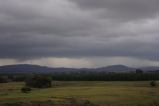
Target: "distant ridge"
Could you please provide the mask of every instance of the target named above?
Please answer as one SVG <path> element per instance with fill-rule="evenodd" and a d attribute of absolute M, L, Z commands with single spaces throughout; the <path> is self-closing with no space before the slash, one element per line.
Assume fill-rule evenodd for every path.
<path fill-rule="evenodd" d="M 27 64 L 18 64 L 14 65 L 10 65 L 0 66 L 0 73 L 45 73 L 58 72 L 73 71 L 77 69 L 67 68 L 56 68 L 44 66 L 37 65 Z"/>
<path fill-rule="evenodd" d="M 137 69 L 135 68 L 130 67 L 123 65 L 112 65 L 110 66 L 98 68 L 98 70 L 105 71 L 109 72 L 107 71 L 112 72 L 117 72 L 115 71 L 120 72 L 128 72 L 135 71 Z"/>
<path fill-rule="evenodd" d="M 154 71 L 159 70 L 159 67 L 155 66 L 150 66 L 146 67 L 142 67 L 141 69 L 145 71 Z"/>
<path fill-rule="evenodd" d="M 129 67 L 124 65 L 113 65 L 104 67 L 94 68 L 58 68 L 43 66 L 38 65 L 26 64 L 17 64 L 13 65 L 10 65 L 0 66 L 0 73 L 52 73 L 57 72 L 55 73 L 64 72 L 85 72 L 89 71 L 94 72 L 135 72 L 136 68 Z M 159 72 L 159 67 L 155 67 L 154 66 L 150 67 L 143 67 L 139 69 L 141 69 L 146 72 Z"/>

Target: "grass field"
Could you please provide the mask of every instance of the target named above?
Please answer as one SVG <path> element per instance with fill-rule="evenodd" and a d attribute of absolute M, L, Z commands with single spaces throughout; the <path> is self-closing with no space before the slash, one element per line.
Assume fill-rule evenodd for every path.
<path fill-rule="evenodd" d="M 72 81 L 68 82 L 53 82 L 54 85 L 57 85 L 51 88 L 45 89 L 32 89 L 34 90 L 30 92 L 32 93 L 21 93 L 20 88 L 25 85 L 24 84 L 23 82 L 19 83 L 15 82 L 7 83 L 0 84 L 0 102 L 17 102 L 21 101 L 25 102 L 32 101 L 55 100 L 63 99 L 72 97 L 82 99 L 86 99 L 91 101 L 92 102 L 101 106 L 159 106 L 159 87 L 152 87 L 148 84 L 151 83 L 147 81 L 143 82 L 142 81 L 134 82 L 128 82 L 130 81 L 125 82 L 109 81 L 111 82 L 97 81 Z"/>

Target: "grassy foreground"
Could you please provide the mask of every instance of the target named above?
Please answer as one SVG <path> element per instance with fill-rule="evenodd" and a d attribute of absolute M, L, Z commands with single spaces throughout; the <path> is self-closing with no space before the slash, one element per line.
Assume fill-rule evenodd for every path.
<path fill-rule="evenodd" d="M 124 82 L 112 81 L 108 82 L 102 81 L 83 81 L 57 82 L 58 81 L 52 83 L 55 85 L 51 88 L 45 89 L 35 89 L 30 93 L 21 93 L 20 88 L 25 85 L 23 84 L 25 83 L 19 83 L 15 82 L 7 83 L 0 84 L 0 102 L 19 102 L 37 101 L 54 100 L 54 101 L 67 98 L 74 97 L 72 98 L 86 99 L 92 102 L 101 106 L 158 106 L 159 104 L 159 87 L 152 87 L 150 86 L 148 81 L 142 82 L 143 81 L 133 82 L 128 82 L 130 81 Z"/>

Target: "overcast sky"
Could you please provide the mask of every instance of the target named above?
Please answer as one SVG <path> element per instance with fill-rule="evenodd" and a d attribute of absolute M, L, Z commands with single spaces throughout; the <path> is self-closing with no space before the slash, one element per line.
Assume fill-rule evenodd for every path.
<path fill-rule="evenodd" d="M 149 66 L 151 65 L 155 66 L 159 65 L 159 0 L 0 0 L 0 65 L 13 64 L 25 63 L 30 64 L 37 64 L 50 66 L 55 67 L 97 67 L 110 65 L 117 64 L 122 64 L 135 67 L 144 66 Z"/>

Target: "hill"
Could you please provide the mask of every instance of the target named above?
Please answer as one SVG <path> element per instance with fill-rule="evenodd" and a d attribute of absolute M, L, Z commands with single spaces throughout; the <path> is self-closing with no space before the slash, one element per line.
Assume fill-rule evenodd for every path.
<path fill-rule="evenodd" d="M 59 72 L 70 71 L 74 71 L 77 69 L 65 68 L 55 68 L 43 66 L 37 65 L 23 64 L 19 64 L 15 65 L 12 65 L 0 66 L 0 73 L 44 73 Z"/>
<path fill-rule="evenodd" d="M 68 72 L 135 72 L 136 68 L 129 67 L 124 65 L 113 65 L 105 67 L 93 68 L 59 68 L 49 67 L 37 65 L 27 64 L 17 64 L 15 65 L 10 65 L 0 66 L 0 73 L 52 73 L 56 72 L 57 73 L 66 72 L 70 73 Z M 153 67 L 145 67 L 139 68 L 146 72 L 158 72 L 159 68 L 159 67 L 155 67 L 151 66 Z"/>

